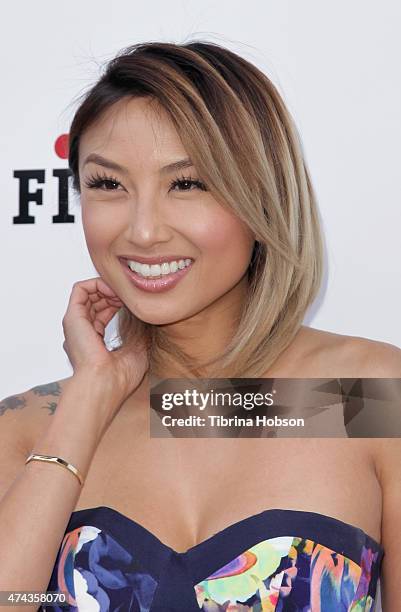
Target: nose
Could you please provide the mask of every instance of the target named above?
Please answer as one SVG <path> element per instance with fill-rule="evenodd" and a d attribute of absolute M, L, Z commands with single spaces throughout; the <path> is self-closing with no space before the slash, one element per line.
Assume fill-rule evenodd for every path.
<path fill-rule="evenodd" d="M 150 192 L 147 194 L 142 193 L 130 200 L 125 235 L 126 240 L 137 246 L 145 251 L 160 242 L 168 242 L 171 238 L 171 231 L 162 209 L 162 203 L 155 194 Z"/>

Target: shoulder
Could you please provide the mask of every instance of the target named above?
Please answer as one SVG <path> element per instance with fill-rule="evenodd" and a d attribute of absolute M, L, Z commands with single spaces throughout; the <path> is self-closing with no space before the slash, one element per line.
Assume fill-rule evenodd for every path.
<path fill-rule="evenodd" d="M 37 385 L 18 393 L 11 395 L 0 400 L 0 417 L 6 417 L 6 420 L 15 422 L 20 417 L 26 417 L 28 418 L 34 415 L 40 407 L 46 409 L 48 414 L 53 414 L 57 404 L 57 399 L 60 395 L 65 384 L 71 377 L 67 377 L 56 381 Z"/>
<path fill-rule="evenodd" d="M 39 434 L 42 429 L 49 423 L 49 419 L 54 413 L 64 385 L 69 378 L 65 378 L 54 382 L 41 384 L 4 398 L 0 399 L 0 458 L 3 466 L 8 456 L 25 455 L 28 451 L 35 435 Z"/>
<path fill-rule="evenodd" d="M 347 378 L 401 378 L 401 349 L 390 343 L 356 336 L 344 335 L 309 327 L 302 326 L 293 343 L 299 369 L 303 377 L 334 378 L 340 377 Z"/>
<path fill-rule="evenodd" d="M 70 378 L 66 378 L 53 382 L 39 385 L 18 393 L 11 395 L 0 400 L 0 498 L 9 488 L 24 465 L 28 455 L 32 450 L 34 442 L 50 423 L 51 416 L 55 413 L 58 401 L 65 383 Z"/>
<path fill-rule="evenodd" d="M 382 508 L 381 543 L 385 552 L 383 563 L 381 579 L 381 592 L 383 609 L 393 610 L 398 603 L 397 610 L 401 609 L 401 593 L 399 587 L 401 579 L 401 570 L 399 566 L 399 553 L 401 546 L 401 438 L 384 438 L 373 440 L 375 444 L 375 464 L 377 476 L 382 490 Z"/>
<path fill-rule="evenodd" d="M 356 359 L 360 370 L 358 377 L 397 378 L 401 377 L 401 349 L 393 344 L 385 342 L 358 337 L 349 337 L 344 349 L 348 356 L 348 361 L 351 359 Z"/>

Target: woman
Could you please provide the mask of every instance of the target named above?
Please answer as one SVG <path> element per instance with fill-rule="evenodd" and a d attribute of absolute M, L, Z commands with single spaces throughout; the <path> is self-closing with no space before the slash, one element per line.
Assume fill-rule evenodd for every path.
<path fill-rule="evenodd" d="M 398 439 L 156 439 L 149 436 L 149 389 L 157 379 L 187 377 L 263 377 L 268 378 L 401 377 L 401 350 L 390 344 L 320 331 L 301 324 L 322 280 L 322 244 L 316 202 L 295 126 L 274 85 L 258 69 L 234 53 L 212 43 L 195 42 L 184 45 L 152 42 L 127 48 L 108 64 L 105 72 L 83 99 L 71 124 L 69 162 L 75 188 L 80 197 L 86 242 L 99 277 L 75 283 L 63 322 L 65 349 L 73 367 L 73 376 L 4 400 L 3 406 L 25 407 L 25 411 L 4 411 L 0 528 L 2 554 L 8 560 L 0 568 L 0 590 L 66 591 L 70 610 L 190 611 L 195 610 L 372 610 L 380 571 L 385 612 L 400 610 L 398 555 L 400 535 L 401 446 Z M 105 327 L 118 312 L 121 347 L 109 352 L 104 343 Z M 40 410 L 47 398 L 50 413 Z"/>

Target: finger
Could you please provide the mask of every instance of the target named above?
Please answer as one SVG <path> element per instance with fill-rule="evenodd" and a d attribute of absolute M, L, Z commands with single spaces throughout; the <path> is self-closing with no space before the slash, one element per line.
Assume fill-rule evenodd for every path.
<path fill-rule="evenodd" d="M 97 300 L 97 301 L 90 304 L 90 310 L 94 312 L 99 312 L 105 308 L 109 307 L 110 305 L 105 298 L 102 298 Z"/>
<path fill-rule="evenodd" d="M 92 309 L 97 312 L 101 310 L 110 306 L 116 306 L 120 307 L 122 304 L 121 300 L 117 299 L 106 298 L 102 298 L 97 301 L 92 303 L 91 306 Z"/>
<path fill-rule="evenodd" d="M 123 304 L 123 302 L 117 295 L 116 297 L 106 298 L 110 303 L 119 303 Z"/>
<path fill-rule="evenodd" d="M 105 326 L 101 321 L 97 320 L 94 322 L 94 326 L 95 330 L 103 336 L 104 336 L 105 330 Z"/>
<path fill-rule="evenodd" d="M 107 297 L 116 297 L 115 293 L 99 276 L 94 278 L 88 279 L 74 283 L 72 291 L 70 296 L 69 305 L 79 304 L 84 306 L 88 299 L 92 301 L 91 299 L 98 300 L 100 295 L 104 294 Z"/>
<path fill-rule="evenodd" d="M 90 293 L 92 294 L 88 294 L 88 302 L 93 303 L 99 300 L 99 296 L 98 293 Z"/>
<path fill-rule="evenodd" d="M 116 293 L 114 291 L 101 277 L 98 277 L 97 282 L 97 291 L 107 297 L 116 297 Z"/>
<path fill-rule="evenodd" d="M 85 306 L 89 303 L 90 305 L 91 301 L 88 293 L 93 293 L 95 288 L 96 288 L 95 279 L 90 279 L 85 281 L 78 281 L 73 284 L 72 290 L 69 298 L 68 307 L 76 305 Z"/>
<path fill-rule="evenodd" d="M 116 305 L 104 305 L 101 309 L 96 309 L 93 305 L 89 311 L 89 315 L 92 321 L 96 319 L 101 318 L 103 321 L 103 313 L 106 312 L 106 316 L 107 316 L 109 312 L 113 311 L 113 314 L 110 316 L 115 316 L 114 315 L 121 307 L 120 305 L 114 306 Z"/>
<path fill-rule="evenodd" d="M 96 303 L 98 301 L 102 299 L 106 300 L 109 302 L 114 302 L 116 301 L 121 302 L 120 298 L 117 296 L 113 296 L 111 297 L 103 294 L 99 292 L 95 293 L 92 293 L 88 294 L 88 302 L 92 303 Z"/>
<path fill-rule="evenodd" d="M 99 321 L 104 325 L 106 326 L 108 324 L 119 309 L 120 308 L 113 307 L 109 307 L 96 314 L 95 321 Z"/>

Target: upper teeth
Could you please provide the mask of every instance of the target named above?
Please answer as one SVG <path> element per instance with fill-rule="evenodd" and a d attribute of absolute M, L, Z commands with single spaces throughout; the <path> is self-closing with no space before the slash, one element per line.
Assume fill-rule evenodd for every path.
<path fill-rule="evenodd" d="M 180 269 L 187 267 L 192 261 L 189 257 L 188 259 L 181 259 L 177 261 L 164 262 L 161 264 L 152 264 L 152 265 L 140 263 L 133 260 L 128 260 L 128 265 L 130 269 L 145 277 L 152 276 L 158 276 L 173 273 Z"/>

